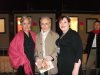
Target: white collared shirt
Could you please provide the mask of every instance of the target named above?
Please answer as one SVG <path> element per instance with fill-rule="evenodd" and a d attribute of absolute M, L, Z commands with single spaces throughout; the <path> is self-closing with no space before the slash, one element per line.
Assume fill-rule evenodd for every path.
<path fill-rule="evenodd" d="M 92 47 L 96 47 L 96 33 L 93 41 L 92 46 Z"/>

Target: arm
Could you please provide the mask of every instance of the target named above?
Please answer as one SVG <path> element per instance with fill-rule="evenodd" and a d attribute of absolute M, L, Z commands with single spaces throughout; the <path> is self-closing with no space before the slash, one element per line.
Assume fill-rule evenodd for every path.
<path fill-rule="evenodd" d="M 54 36 L 54 37 L 52 45 L 53 48 L 51 49 L 54 50 L 50 53 L 49 58 L 46 59 L 50 59 L 52 61 L 57 61 L 57 47 L 55 43 L 55 42 L 59 37 L 57 34 L 52 36 Z"/>
<path fill-rule="evenodd" d="M 12 66 L 13 68 L 18 69 L 19 65 L 20 58 L 19 53 L 20 52 L 16 50 L 18 50 L 16 40 L 18 38 L 15 37 L 10 44 L 8 54 L 9 54 L 9 58 Z"/>
<path fill-rule="evenodd" d="M 56 41 L 59 37 L 59 35 L 57 34 L 52 35 L 54 36 L 54 41 L 53 39 L 54 43 L 54 44 L 53 48 L 54 46 L 53 51 L 50 55 L 52 61 L 57 61 L 57 48 L 58 50 L 56 43 L 55 44 Z"/>
<path fill-rule="evenodd" d="M 87 38 L 86 44 L 86 48 L 84 49 L 84 53 L 85 53 L 89 55 L 92 45 L 95 34 L 94 34 L 90 32 Z"/>
<path fill-rule="evenodd" d="M 45 57 L 46 60 L 55 61 L 57 58 L 57 54 L 56 50 L 51 53 L 53 54 L 49 54 L 51 55 Z"/>
<path fill-rule="evenodd" d="M 75 63 L 74 66 L 72 73 L 72 75 L 78 75 L 80 66 L 81 64 L 81 60 L 79 58 L 78 63 Z"/>
<path fill-rule="evenodd" d="M 73 46 L 75 50 L 75 60 L 74 67 L 72 73 L 72 75 L 78 75 L 79 70 L 81 65 L 81 63 L 82 59 L 81 61 L 82 57 L 83 47 L 81 39 L 79 35 L 77 34 L 73 36 L 74 40 L 73 38 Z"/>

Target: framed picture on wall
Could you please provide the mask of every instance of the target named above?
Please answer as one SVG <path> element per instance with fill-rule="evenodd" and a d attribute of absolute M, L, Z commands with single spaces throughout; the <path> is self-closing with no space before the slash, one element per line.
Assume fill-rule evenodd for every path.
<path fill-rule="evenodd" d="M 5 27 L 6 29 L 5 24 L 5 18 L 0 18 L 0 33 L 5 33 L 6 31 L 6 30 Z"/>
<path fill-rule="evenodd" d="M 93 23 L 98 19 L 94 18 L 86 18 L 86 31 L 87 33 L 91 31 L 92 29 L 93 31 Z"/>

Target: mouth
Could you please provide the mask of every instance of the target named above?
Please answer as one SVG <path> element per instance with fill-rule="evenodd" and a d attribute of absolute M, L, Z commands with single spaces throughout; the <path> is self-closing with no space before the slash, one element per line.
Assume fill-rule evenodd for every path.
<path fill-rule="evenodd" d="M 61 26 L 61 28 L 65 28 L 65 26 Z"/>

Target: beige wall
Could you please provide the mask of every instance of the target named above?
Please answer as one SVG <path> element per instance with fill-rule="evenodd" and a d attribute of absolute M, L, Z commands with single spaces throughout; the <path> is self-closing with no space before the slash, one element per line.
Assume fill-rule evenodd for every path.
<path fill-rule="evenodd" d="M 10 15 L 6 14 L 0 14 L 0 18 L 5 18 L 5 31 L 7 32 L 3 33 L 0 33 L 0 46 L 1 50 L 3 48 L 8 48 L 9 42 L 9 27 L 8 16 Z"/>

